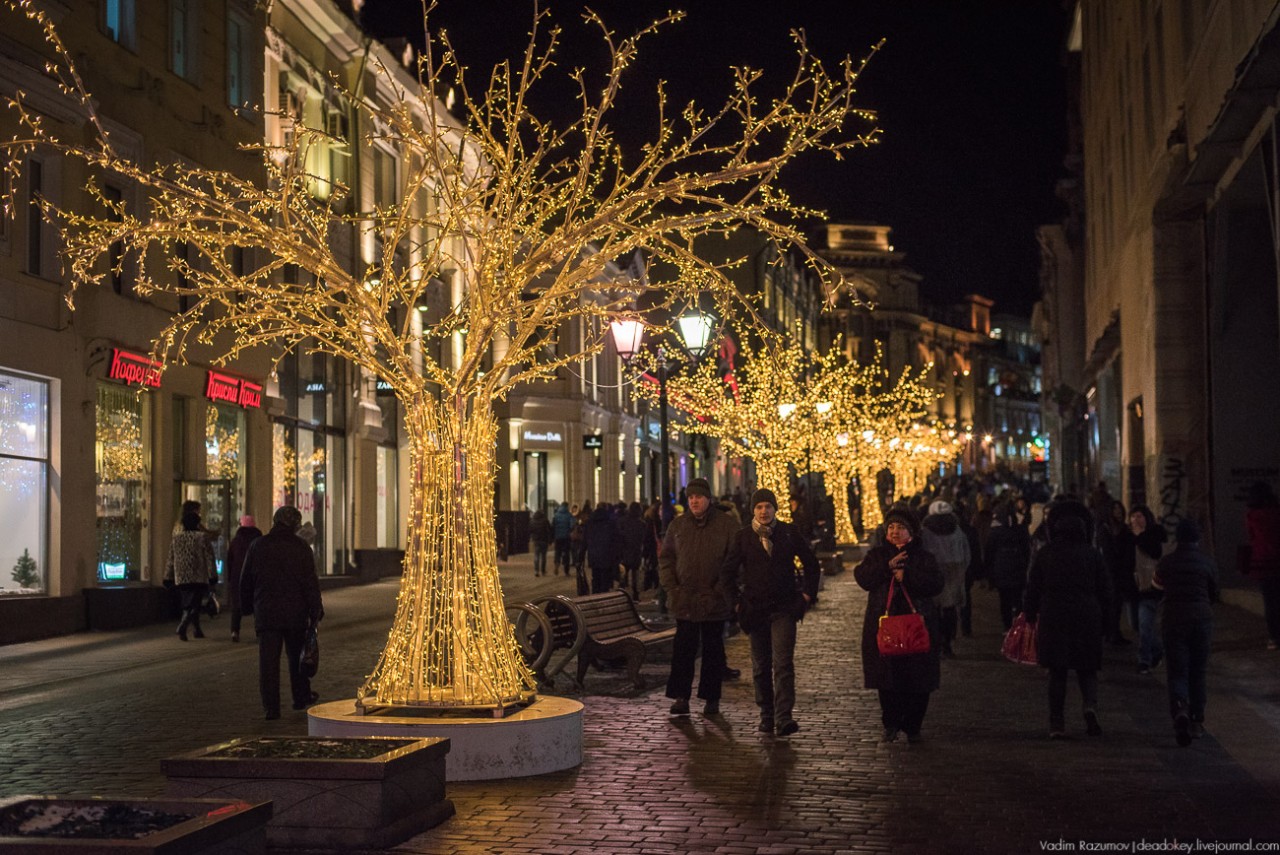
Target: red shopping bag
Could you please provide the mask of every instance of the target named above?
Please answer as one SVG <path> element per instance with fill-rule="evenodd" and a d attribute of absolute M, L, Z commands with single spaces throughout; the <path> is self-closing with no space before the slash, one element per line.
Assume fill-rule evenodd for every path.
<path fill-rule="evenodd" d="M 1002 646 L 1002 652 L 1005 658 L 1016 663 L 1030 665 L 1038 665 L 1038 658 L 1036 644 L 1036 625 L 1027 621 L 1024 614 L 1019 613 L 1015 618 L 1010 629 L 1006 634 Z"/>

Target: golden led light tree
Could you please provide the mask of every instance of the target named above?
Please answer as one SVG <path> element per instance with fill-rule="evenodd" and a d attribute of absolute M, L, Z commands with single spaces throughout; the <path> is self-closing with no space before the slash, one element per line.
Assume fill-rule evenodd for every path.
<path fill-rule="evenodd" d="M 847 485 L 857 476 L 863 486 L 863 524 L 872 528 L 879 524 L 879 508 L 874 491 L 868 496 L 866 485 L 874 485 L 876 473 L 890 465 L 896 456 L 895 449 L 914 421 L 924 415 L 937 396 L 924 381 L 932 367 L 926 366 L 914 373 L 907 367 L 892 386 L 880 347 L 869 364 L 851 363 L 843 355 L 836 342 L 825 357 L 818 361 L 815 382 L 822 381 L 832 406 L 828 417 L 817 419 L 811 436 L 813 469 L 824 474 L 834 506 L 836 539 L 842 543 L 853 543 L 857 540 L 849 510 Z"/>
<path fill-rule="evenodd" d="M 626 151 L 614 136 L 614 122 L 637 123 L 638 115 L 617 115 L 614 104 L 643 39 L 681 15 L 673 14 L 633 36 L 620 37 L 589 12 L 584 21 L 599 30 L 609 61 L 597 76 L 579 69 L 567 71 L 577 91 L 575 119 L 558 125 L 539 118 L 534 106 L 558 60 L 560 32 L 535 10 L 528 47 L 514 62 L 499 65 L 476 92 L 469 88 L 445 33 L 436 34 L 412 69 L 418 81 L 385 109 L 350 94 L 371 134 L 346 144 L 394 148 L 407 170 L 398 201 L 363 210 L 345 185 L 308 171 L 315 152 L 335 139 L 287 114 L 284 144 L 258 146 L 267 174 L 266 184 L 178 161 L 161 164 L 138 162 L 114 145 L 57 34 L 34 4 L 6 3 L 45 29 L 52 75 L 85 114 L 85 126 L 60 139 L 19 94 L 9 104 L 21 127 L 2 145 L 5 170 L 15 177 L 28 154 L 51 149 L 88 167 L 91 212 L 44 203 L 45 214 L 61 230 L 72 291 L 101 280 L 112 259 L 134 258 L 138 295 L 175 294 L 185 301 L 154 343 L 154 358 L 179 363 L 191 344 L 207 345 L 225 361 L 250 348 L 312 349 L 349 360 L 392 390 L 403 408 L 410 469 L 406 557 L 394 623 L 378 664 L 358 693 L 362 705 L 503 706 L 533 697 L 533 683 L 505 614 L 495 551 L 493 502 L 496 432 L 494 403 L 520 384 L 544 380 L 604 348 L 603 338 L 570 336 L 574 327 L 605 329 L 613 318 L 638 315 L 654 325 L 699 296 L 724 318 L 750 313 L 724 272 L 693 253 L 694 238 L 745 224 L 798 251 L 834 293 L 840 276 L 807 248 L 792 223 L 805 214 L 779 185 L 780 172 L 796 157 L 815 150 L 839 156 L 875 140 L 874 117 L 854 104 L 860 64 L 847 60 L 830 70 L 809 53 L 802 34 L 795 34 L 797 66 L 786 78 L 740 67 L 728 75 L 725 103 L 673 110 L 658 86 L 649 143 Z M 377 254 L 366 270 L 345 270 L 330 237 L 352 227 Z M 674 273 L 664 281 L 604 276 L 608 263 L 640 252 Z M 110 201 L 100 189 L 105 176 L 136 188 L 139 206 Z M 454 118 L 433 97 L 450 87 L 457 97 Z"/>
<path fill-rule="evenodd" d="M 839 432 L 842 412 L 850 411 L 859 387 L 860 367 L 848 363 L 835 345 L 824 356 L 811 357 L 798 342 L 789 342 L 774 334 L 761 334 L 759 342 L 751 343 L 749 335 L 740 343 L 741 367 L 734 377 L 734 387 L 730 387 L 714 365 L 704 364 L 691 373 L 668 381 L 668 395 L 671 403 L 692 415 L 682 429 L 718 438 L 727 455 L 750 458 L 756 465 L 758 488 L 768 488 L 783 501 L 789 492 L 789 469 L 806 472 L 809 458 L 820 442 L 819 434 Z M 777 510 L 779 518 L 790 520 L 790 508 L 785 504 Z"/>

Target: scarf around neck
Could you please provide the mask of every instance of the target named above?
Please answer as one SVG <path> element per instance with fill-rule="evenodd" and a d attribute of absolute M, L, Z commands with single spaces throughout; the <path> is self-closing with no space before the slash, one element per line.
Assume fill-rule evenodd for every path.
<path fill-rule="evenodd" d="M 752 519 L 752 530 L 759 536 L 761 544 L 767 554 L 772 555 L 772 535 L 776 525 L 770 526 L 765 526 Z"/>

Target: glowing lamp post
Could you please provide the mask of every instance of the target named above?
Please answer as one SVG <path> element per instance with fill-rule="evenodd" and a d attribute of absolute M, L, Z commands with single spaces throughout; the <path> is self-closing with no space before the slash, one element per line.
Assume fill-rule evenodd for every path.
<path fill-rule="evenodd" d="M 657 347 L 657 369 L 659 388 L 660 453 L 662 464 L 660 468 L 659 479 L 661 499 L 664 509 L 670 493 L 670 468 L 669 435 L 667 409 L 667 371 L 665 348 Z M 680 342 L 691 363 L 696 363 L 705 353 L 710 346 L 712 333 L 715 327 L 714 316 L 697 312 L 691 312 L 676 319 Z M 624 318 L 611 322 L 610 329 L 614 344 L 620 358 L 626 363 L 630 363 L 641 349 L 645 325 L 643 321 L 633 318 Z"/>

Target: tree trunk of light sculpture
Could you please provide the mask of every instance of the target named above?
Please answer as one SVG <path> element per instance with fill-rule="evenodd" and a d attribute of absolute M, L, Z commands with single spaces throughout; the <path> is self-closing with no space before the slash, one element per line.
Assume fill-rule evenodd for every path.
<path fill-rule="evenodd" d="M 407 542 L 400 593 L 387 643 L 374 670 L 358 693 L 358 702 L 367 707 L 390 705 L 458 707 L 510 705 L 532 697 L 535 683 L 522 658 L 510 628 L 500 585 L 492 507 L 497 426 L 490 403 L 476 398 L 438 404 L 427 399 L 407 403 L 405 424 L 410 456 L 410 501 Z"/>

